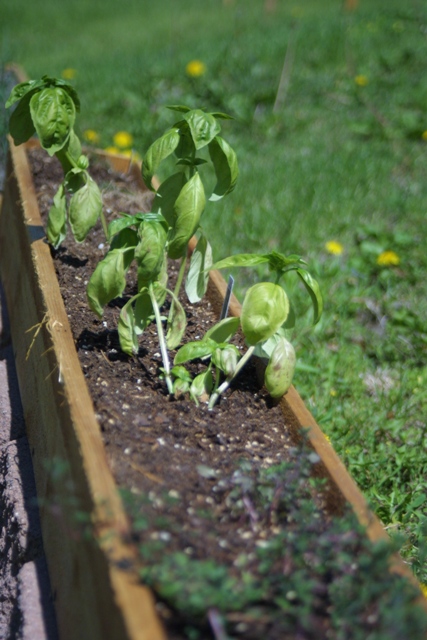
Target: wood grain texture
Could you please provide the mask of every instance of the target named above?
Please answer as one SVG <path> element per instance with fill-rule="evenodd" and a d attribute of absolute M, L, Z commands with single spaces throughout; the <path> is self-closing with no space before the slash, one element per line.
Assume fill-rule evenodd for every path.
<path fill-rule="evenodd" d="M 156 616 L 151 591 L 137 583 L 134 567 L 133 549 L 121 541 L 128 530 L 128 524 L 107 461 L 99 428 L 78 359 L 41 221 L 24 146 L 16 147 L 11 144 L 0 224 L 0 266 L 9 310 L 18 376 L 35 473 L 45 547 L 61 639 L 119 639 L 162 640 L 165 636 Z"/>

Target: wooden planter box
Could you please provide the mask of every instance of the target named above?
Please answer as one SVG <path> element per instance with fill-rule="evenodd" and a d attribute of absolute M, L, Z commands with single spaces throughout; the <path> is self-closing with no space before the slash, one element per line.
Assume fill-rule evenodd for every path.
<path fill-rule="evenodd" d="M 40 217 L 35 191 L 24 145 L 16 147 L 11 143 L 0 223 L 0 268 L 8 305 L 17 370 L 38 492 L 43 535 L 61 639 L 120 640 L 160 640 L 166 636 L 157 617 L 151 592 L 139 582 L 132 568 L 134 550 L 123 542 L 128 524 L 107 460 L 99 428 L 77 355 Z M 328 480 L 326 487 L 327 508 L 335 514 L 349 503 L 372 541 L 388 538 L 378 519 L 369 509 L 363 496 L 293 387 L 281 401 L 286 429 L 291 429 L 293 440 L 298 441 L 302 429 L 308 429 L 309 441 L 321 460 L 322 473 Z M 209 291 L 211 301 L 219 307 L 226 285 L 220 273 L 212 273 Z M 84 536 L 84 528 L 75 525 L 76 504 L 82 513 L 89 513 L 95 536 Z M 128 171 L 129 159 L 104 154 L 117 171 Z M 409 570 L 397 556 L 391 569 L 415 581 Z M 239 313 L 239 303 L 234 298 L 230 311 L 233 315 Z"/>

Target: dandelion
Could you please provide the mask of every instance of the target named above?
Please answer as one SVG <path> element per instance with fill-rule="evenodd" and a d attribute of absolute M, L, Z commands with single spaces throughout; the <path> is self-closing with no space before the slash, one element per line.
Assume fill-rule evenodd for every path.
<path fill-rule="evenodd" d="M 368 77 L 365 75 L 358 75 L 356 76 L 355 76 L 354 80 L 357 85 L 361 87 L 365 87 L 369 82 Z"/>
<path fill-rule="evenodd" d="M 328 241 L 325 245 L 325 248 L 327 252 L 333 255 L 340 255 L 342 254 L 344 249 L 342 245 L 342 244 L 337 241 L 333 240 L 330 240 L 332 241 Z"/>
<path fill-rule="evenodd" d="M 421 590 L 424 596 L 427 598 L 427 584 L 421 584 Z"/>
<path fill-rule="evenodd" d="M 91 143 L 95 144 L 99 142 L 100 138 L 99 134 L 94 130 L 92 129 L 88 129 L 83 132 L 83 135 L 84 139 Z"/>
<path fill-rule="evenodd" d="M 71 80 L 75 78 L 77 73 L 76 69 L 72 68 L 67 68 L 63 70 L 61 74 L 62 78 L 66 80 Z"/>
<path fill-rule="evenodd" d="M 426 130 L 422 133 L 421 137 L 423 140 L 427 141 L 427 130 Z"/>
<path fill-rule="evenodd" d="M 115 146 L 120 148 L 122 149 L 131 147 L 133 143 L 133 138 L 131 134 L 125 131 L 118 131 L 113 137 L 113 142 Z"/>
<path fill-rule="evenodd" d="M 377 258 L 377 264 L 380 266 L 396 266 L 400 264 L 400 258 L 398 254 L 391 250 L 387 250 L 382 252 Z"/>
<path fill-rule="evenodd" d="M 205 74 L 206 70 L 206 66 L 202 61 L 198 60 L 191 60 L 186 66 L 186 73 L 191 77 L 199 77 Z"/>
<path fill-rule="evenodd" d="M 333 388 L 331 388 L 330 391 L 330 396 L 332 397 L 336 397 L 337 395 L 337 390 Z"/>

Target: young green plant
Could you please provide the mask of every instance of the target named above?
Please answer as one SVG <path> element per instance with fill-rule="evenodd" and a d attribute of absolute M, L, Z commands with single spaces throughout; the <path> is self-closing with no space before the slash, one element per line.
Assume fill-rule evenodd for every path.
<path fill-rule="evenodd" d="M 177 348 L 181 341 L 186 327 L 186 317 L 179 296 L 186 269 L 188 242 L 197 231 L 199 237 L 195 250 L 192 255 L 185 284 L 185 290 L 191 304 L 200 301 L 206 292 L 209 268 L 212 263 L 212 253 L 209 243 L 200 228 L 200 221 L 208 200 L 215 202 L 233 190 L 238 176 L 236 153 L 219 134 L 221 128 L 218 120 L 230 117 L 221 113 L 207 113 L 200 109 L 193 109 L 183 106 L 168 107 L 181 115 L 180 119 L 148 148 L 142 167 L 142 175 L 146 184 L 155 194 L 150 213 L 131 216 L 124 213 L 121 218 L 111 222 L 108 228 L 109 251 L 97 266 L 89 282 L 87 291 L 89 303 L 94 312 L 102 316 L 104 306 L 124 292 L 127 273 L 132 262 L 136 262 L 138 278 L 137 293 L 130 298 L 121 310 L 118 326 L 121 349 L 130 355 L 138 353 L 138 337 L 152 320 L 156 322 L 163 365 L 163 375 L 170 394 L 181 394 L 186 390 L 187 378 L 181 369 L 171 369 L 167 350 Z M 173 169 L 156 191 L 153 185 L 153 178 L 161 163 L 169 157 L 175 157 Z M 173 291 L 168 288 L 167 258 L 181 260 L 177 281 Z M 167 295 L 171 300 L 166 336 L 163 327 L 163 318 L 160 311 Z M 209 189 L 209 174 L 200 170 L 206 164 L 216 178 L 214 187 Z"/>
<path fill-rule="evenodd" d="M 285 394 L 291 385 L 296 362 L 294 349 L 288 338 L 295 325 L 296 314 L 283 287 L 278 282 L 288 272 L 294 271 L 302 281 L 310 296 L 314 311 L 313 322 L 317 323 L 322 313 L 323 303 L 318 283 L 313 279 L 305 267 L 305 263 L 300 257 L 292 255 L 288 257 L 274 251 L 266 254 L 239 254 L 222 260 L 211 267 L 217 269 L 240 267 L 255 267 L 266 263 L 274 276 L 274 282 L 260 282 L 249 288 L 244 298 L 240 318 L 227 318 L 221 321 L 206 333 L 201 341 L 188 343 L 179 349 L 176 355 L 174 364 L 180 366 L 189 361 L 199 358 L 210 358 L 209 370 L 213 363 L 216 371 L 215 384 L 209 400 L 209 409 L 213 408 L 218 399 L 226 390 L 242 368 L 254 354 L 260 357 L 267 363 L 264 376 L 264 383 L 271 397 L 279 398 Z M 228 342 L 240 327 L 249 349 L 240 357 L 239 351 Z M 225 376 L 225 380 L 219 385 L 221 373 Z"/>
<path fill-rule="evenodd" d="M 64 80 L 44 76 L 38 80 L 32 80 L 18 84 L 13 89 L 6 103 L 7 108 L 17 104 L 10 117 L 9 126 L 10 133 L 16 145 L 22 144 L 37 132 L 41 145 L 51 157 L 55 155 L 63 166 L 64 178 L 55 196 L 48 216 L 47 235 L 49 241 L 56 249 L 65 238 L 67 221 L 77 242 L 82 242 L 100 216 L 106 233 L 106 227 L 102 211 L 102 199 L 98 186 L 88 173 L 89 160 L 83 155 L 80 142 L 74 130 L 76 114 L 80 109 L 80 101 L 74 88 Z M 67 193 L 72 194 L 68 204 Z"/>

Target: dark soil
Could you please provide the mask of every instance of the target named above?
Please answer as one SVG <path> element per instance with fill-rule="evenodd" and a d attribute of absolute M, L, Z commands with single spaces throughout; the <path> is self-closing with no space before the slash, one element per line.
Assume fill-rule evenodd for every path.
<path fill-rule="evenodd" d="M 209 413 L 206 406 L 196 407 L 189 399 L 170 399 L 158 374 L 161 361 L 155 330 L 150 326 L 141 337 L 139 354 L 132 358 L 121 353 L 116 329 L 119 310 L 136 286 L 131 282 L 124 298 L 109 304 L 101 321 L 87 306 L 85 289 L 88 279 L 105 251 L 105 241 L 100 224 L 82 245 L 75 243 L 69 234 L 60 249 L 52 253 L 80 361 L 94 403 L 111 467 L 132 519 L 134 542 L 140 547 L 145 569 L 143 576 L 159 595 L 158 608 L 171 638 L 226 638 L 223 627 L 236 638 L 268 640 L 342 638 L 364 638 L 380 626 L 383 607 L 393 607 L 395 594 L 383 602 L 378 592 L 375 599 L 357 580 L 348 592 L 347 608 L 364 588 L 365 598 L 356 616 L 359 629 L 349 625 L 350 612 L 338 614 L 345 606 L 338 585 L 357 572 L 356 558 L 366 558 L 366 541 L 351 518 L 337 528 L 334 520 L 322 510 L 321 494 L 307 478 L 319 461 L 313 453 L 297 450 L 280 408 L 273 405 L 258 383 L 254 365 L 249 364 L 215 410 Z M 132 177 L 114 174 L 105 164 L 90 170 L 102 189 L 107 217 L 150 210 L 151 194 L 139 190 Z M 58 163 L 43 152 L 31 151 L 31 162 L 42 215 L 46 215 L 63 174 Z M 184 341 L 201 336 L 217 319 L 210 303 L 187 306 L 188 330 Z M 365 577 L 385 576 L 384 592 L 393 581 L 386 574 L 387 559 L 382 559 L 381 570 L 376 564 Z M 399 638 L 391 624 L 379 638 Z M 276 555 L 266 557 L 264 550 L 276 544 Z M 212 588 L 205 593 L 201 573 Z M 179 265 L 170 263 L 171 280 Z M 412 626 L 408 637 L 419 637 Z"/>

